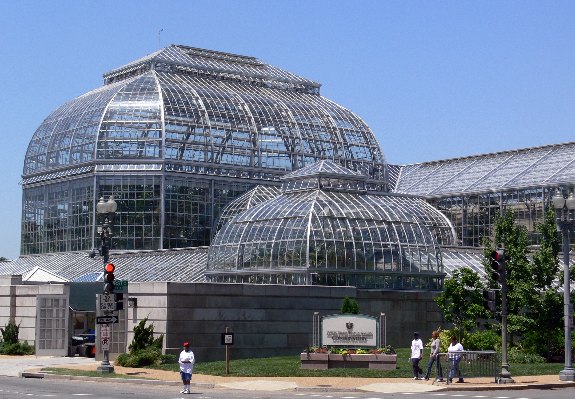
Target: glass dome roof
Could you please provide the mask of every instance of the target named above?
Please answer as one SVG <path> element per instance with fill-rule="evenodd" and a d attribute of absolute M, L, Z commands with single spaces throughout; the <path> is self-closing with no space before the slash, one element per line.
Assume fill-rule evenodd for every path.
<path fill-rule="evenodd" d="M 321 159 L 332 159 L 366 175 L 380 187 L 385 182 L 386 164 L 380 147 L 369 127 L 352 112 L 319 95 L 320 84 L 266 64 L 255 58 L 177 45 L 171 45 L 148 56 L 105 74 L 105 85 L 62 105 L 44 120 L 31 139 L 25 158 L 23 171 L 25 183 L 41 174 L 47 175 L 63 169 L 93 164 L 164 163 L 165 170 L 188 171 L 193 163 L 193 173 L 218 174 L 213 168 L 234 168 L 243 172 L 240 177 L 273 179 Z"/>
<path fill-rule="evenodd" d="M 330 161 L 322 161 L 285 176 L 281 194 L 272 199 L 256 205 L 236 215 L 218 232 L 209 250 L 207 272 L 209 281 L 292 284 L 352 285 L 364 288 L 421 289 L 435 290 L 441 288 L 444 274 L 439 245 L 451 245 L 454 241 L 454 230 L 444 215 L 420 198 L 365 191 L 365 177 L 357 175 Z"/>

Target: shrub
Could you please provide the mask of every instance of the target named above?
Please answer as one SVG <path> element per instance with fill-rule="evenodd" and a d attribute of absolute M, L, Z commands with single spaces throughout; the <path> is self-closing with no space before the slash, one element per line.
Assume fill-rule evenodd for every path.
<path fill-rule="evenodd" d="M 14 344 L 18 343 L 19 328 L 20 324 L 16 325 L 14 321 L 11 320 L 6 326 L 5 324 L 5 328 L 0 328 L 0 330 L 2 334 L 4 343 L 7 344 Z"/>
<path fill-rule="evenodd" d="M 134 327 L 134 337 L 129 347 L 130 352 L 135 352 L 152 347 L 159 349 L 161 351 L 163 344 L 163 334 L 156 338 L 154 338 L 154 328 L 153 323 L 146 327 L 145 325 L 149 317 L 145 317 L 138 325 Z"/>
<path fill-rule="evenodd" d="M 164 354 L 160 355 L 159 363 L 162 364 L 173 364 L 178 362 L 178 356 L 173 354 Z"/>
<path fill-rule="evenodd" d="M 143 367 L 158 364 L 164 364 L 174 361 L 178 358 L 173 355 L 162 355 L 163 339 L 163 334 L 154 339 L 153 329 L 153 323 L 146 327 L 147 317 L 134 327 L 134 337 L 129 347 L 129 353 L 120 354 L 115 361 L 120 365 L 126 367 Z"/>
<path fill-rule="evenodd" d="M 527 353 L 523 351 L 516 347 L 508 349 L 508 361 L 511 363 L 532 364 L 541 363 L 545 363 L 545 358 L 536 354 Z"/>
<path fill-rule="evenodd" d="M 560 327 L 552 330 L 537 330 L 526 333 L 521 342 L 522 347 L 525 353 L 536 354 L 546 358 L 551 361 L 556 360 L 562 361 L 564 354 L 565 343 L 564 336 L 564 331 Z"/>
<path fill-rule="evenodd" d="M 480 331 L 475 331 L 466 335 L 464 349 L 472 351 L 491 350 L 495 350 L 500 349 L 501 345 L 501 336 L 493 330 L 478 330 Z"/>
<path fill-rule="evenodd" d="M 359 306 L 356 299 L 352 298 L 350 298 L 346 296 L 343 301 L 341 312 L 343 314 L 359 314 Z"/>
<path fill-rule="evenodd" d="M 13 343 L 3 343 L 0 347 L 0 354 L 7 355 L 29 355 L 34 354 L 34 347 L 30 345 L 26 342 L 19 343 L 21 342 Z"/>

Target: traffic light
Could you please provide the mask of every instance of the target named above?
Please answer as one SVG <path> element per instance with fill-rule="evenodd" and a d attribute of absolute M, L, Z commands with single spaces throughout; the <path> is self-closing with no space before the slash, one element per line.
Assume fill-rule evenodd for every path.
<path fill-rule="evenodd" d="M 491 252 L 491 261 L 490 265 L 492 270 L 491 277 L 495 282 L 501 283 L 504 277 L 505 269 L 505 249 L 500 248 Z"/>
<path fill-rule="evenodd" d="M 483 290 L 483 305 L 485 309 L 490 311 L 494 313 L 496 309 L 495 304 L 495 291 L 491 290 Z"/>
<path fill-rule="evenodd" d="M 122 293 L 115 293 L 115 310 L 123 310 L 124 308 L 124 304 L 123 300 L 124 298 L 124 294 Z"/>
<path fill-rule="evenodd" d="M 104 267 L 104 293 L 113 293 L 114 291 L 114 281 L 115 277 L 114 274 L 115 268 L 114 264 L 110 263 L 107 263 Z"/>

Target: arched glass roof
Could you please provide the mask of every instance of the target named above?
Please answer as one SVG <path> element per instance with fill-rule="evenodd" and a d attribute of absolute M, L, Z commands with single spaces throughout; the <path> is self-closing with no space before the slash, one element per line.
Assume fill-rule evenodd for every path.
<path fill-rule="evenodd" d="M 275 186 L 265 186 L 259 185 L 234 200 L 224 208 L 218 222 L 217 230 L 219 230 L 235 216 L 240 213 L 258 204 L 276 197 L 281 194 L 280 188 Z"/>
<path fill-rule="evenodd" d="M 445 217 L 422 199 L 413 197 L 370 193 L 362 189 L 364 179 L 356 177 L 356 188 L 349 183 L 353 178 L 353 172 L 337 173 L 340 167 L 324 160 L 322 165 L 313 165 L 284 177 L 283 193 L 273 199 L 254 206 L 232 218 L 217 234 L 209 250 L 207 276 L 210 281 L 295 284 L 353 285 L 366 288 L 419 289 L 439 289 L 444 275 L 439 244 L 454 244 L 453 228 Z M 289 184 L 302 179 L 308 181 L 316 180 L 316 184 Z M 332 184 L 321 184 L 326 179 Z"/>
<path fill-rule="evenodd" d="M 429 198 L 436 197 L 512 190 L 536 187 L 555 187 L 559 185 L 575 181 L 575 142 L 507 151 L 446 160 L 394 167 L 392 175 L 392 188 L 395 192 L 412 194 L 425 196 Z"/>
<path fill-rule="evenodd" d="M 173 45 L 104 75 L 106 85 L 63 105 L 46 118 L 31 139 L 25 159 L 23 172 L 25 179 L 78 165 L 94 163 L 165 163 L 166 170 L 189 171 L 192 164 L 194 173 L 217 174 L 211 167 L 227 167 L 245 171 L 247 177 L 270 179 L 265 173 L 277 179 L 286 172 L 298 169 L 321 159 L 332 159 L 364 174 L 380 184 L 384 184 L 386 164 L 380 147 L 369 127 L 354 113 L 319 95 L 320 84 L 266 64 L 256 58 Z"/>

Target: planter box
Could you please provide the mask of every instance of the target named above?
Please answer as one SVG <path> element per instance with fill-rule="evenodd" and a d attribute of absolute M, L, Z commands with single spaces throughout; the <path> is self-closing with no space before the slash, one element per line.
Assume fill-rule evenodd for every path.
<path fill-rule="evenodd" d="M 300 355 L 301 369 L 328 369 L 328 365 L 329 353 L 301 353 Z"/>
<path fill-rule="evenodd" d="M 396 369 L 397 355 L 375 354 L 351 354 L 347 355 L 337 354 L 315 353 L 302 353 L 300 356 L 301 368 L 306 369 L 350 368 L 366 368 L 384 370 L 391 370 Z"/>

